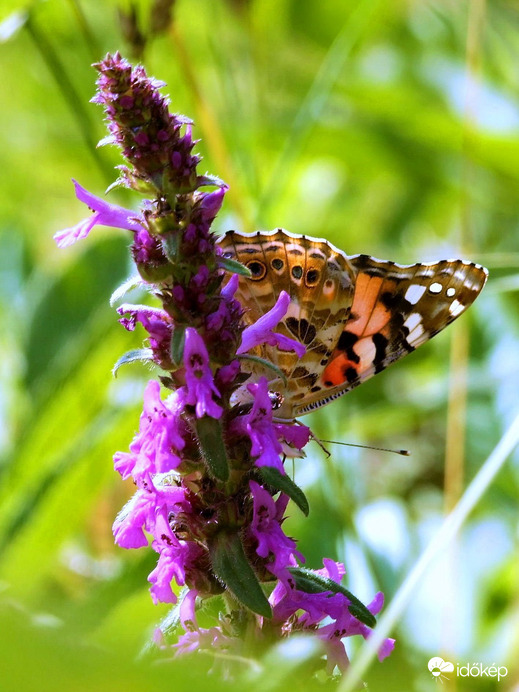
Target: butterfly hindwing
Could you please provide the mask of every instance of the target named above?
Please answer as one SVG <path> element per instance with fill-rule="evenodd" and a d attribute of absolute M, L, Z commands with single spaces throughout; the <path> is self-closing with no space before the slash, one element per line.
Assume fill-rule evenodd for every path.
<path fill-rule="evenodd" d="M 447 260 L 431 264 L 419 264 L 404 266 L 363 255 L 348 258 L 356 273 L 354 296 L 349 318 L 318 384 L 322 389 L 296 409 L 296 415 L 309 412 L 344 394 L 412 351 L 443 329 L 470 306 L 483 287 L 487 277 L 487 271 L 479 265 L 459 260 Z"/>

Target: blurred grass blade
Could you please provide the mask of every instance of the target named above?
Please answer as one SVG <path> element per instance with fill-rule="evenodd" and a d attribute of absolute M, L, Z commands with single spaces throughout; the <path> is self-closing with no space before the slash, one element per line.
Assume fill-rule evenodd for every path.
<path fill-rule="evenodd" d="M 102 55 L 102 50 L 95 34 L 91 29 L 82 7 L 80 0 L 68 0 L 71 6 L 77 21 L 79 28 L 90 53 L 92 61 L 96 61 L 100 59 Z"/>
<path fill-rule="evenodd" d="M 27 30 L 53 77 L 63 97 L 67 103 L 84 139 L 85 144 L 106 184 L 111 183 L 112 177 L 100 156 L 97 147 L 97 139 L 94 133 L 95 131 L 88 113 L 85 107 L 84 99 L 80 97 L 72 80 L 69 76 L 62 62 L 47 38 L 44 31 L 40 31 L 30 14 L 25 24 Z"/>
<path fill-rule="evenodd" d="M 320 116 L 336 82 L 344 68 L 353 48 L 370 22 L 375 11 L 381 0 L 361 0 L 350 14 L 330 48 L 294 120 L 291 130 L 257 207 L 256 225 L 261 224 L 258 219 L 260 213 L 263 219 L 268 218 L 268 213 L 274 206 L 278 196 L 286 189 L 286 180 L 292 170 L 292 164 L 297 158 L 313 126 Z"/>
<path fill-rule="evenodd" d="M 440 529 L 425 550 L 399 589 L 385 613 L 381 618 L 371 637 L 366 641 L 338 689 L 338 692 L 353 692 L 369 667 L 384 639 L 388 636 L 408 605 L 419 582 L 438 555 L 444 552 L 503 466 L 509 456 L 519 444 L 519 413 L 517 413 L 512 423 L 464 493 L 457 505 L 444 521 Z"/>

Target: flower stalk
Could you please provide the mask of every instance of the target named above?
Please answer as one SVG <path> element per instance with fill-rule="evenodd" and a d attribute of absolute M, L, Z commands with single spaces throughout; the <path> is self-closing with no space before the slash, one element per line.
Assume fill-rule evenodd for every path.
<path fill-rule="evenodd" d="M 126 160 L 116 183 L 146 196 L 138 212 L 107 203 L 75 183 L 77 197 L 94 211 L 89 218 L 54 236 L 61 248 L 87 236 L 95 225 L 109 225 L 133 233 L 131 256 L 154 305 L 121 304 L 117 309 L 122 326 L 132 332 L 139 324 L 147 334 L 146 348 L 125 354 L 116 366 L 139 359 L 154 363 L 161 375 L 147 384 L 139 429 L 128 450 L 115 453 L 114 466 L 123 479 L 133 478 L 137 492 L 116 518 L 113 529 L 116 543 L 126 549 L 151 546 L 158 555 L 157 565 L 148 578 L 153 601 L 175 604 L 183 631 L 173 645 L 159 631 L 156 638 L 161 648 L 175 647 L 177 654 L 215 648 L 241 656 L 251 655 L 247 642 L 260 647 L 298 631 L 319 638 L 327 655 L 327 670 L 346 669 L 348 662 L 343 640 L 354 633 L 368 638 L 383 601 L 381 593 L 366 607 L 339 584 L 344 574 L 344 565 L 325 559 L 323 570 L 303 570 L 304 557 L 282 527 L 290 498 L 306 515 L 310 508 L 303 492 L 286 473 L 283 462 L 287 450 L 299 455 L 311 437 L 308 427 L 276 421 L 266 377 L 255 377 L 244 365 L 259 343 L 304 355 L 303 345 L 275 331 L 288 309 L 291 298 L 283 291 L 274 307 L 255 324 L 244 326 L 244 307 L 234 297 L 240 280 L 247 280 L 248 271 L 240 264 L 222 257 L 211 226 L 224 200 L 227 184 L 211 175 L 200 175 L 190 119 L 169 112 L 169 101 L 158 92 L 164 84 L 148 77 L 142 66 L 132 66 L 117 53 L 98 62 L 98 91 L 93 101 L 104 108 L 110 135 L 101 143 L 118 145 Z M 209 629 L 198 626 L 196 611 L 199 602 L 223 594 L 227 609 Z M 386 640 L 378 653 L 382 658 L 390 653 L 394 640 Z"/>

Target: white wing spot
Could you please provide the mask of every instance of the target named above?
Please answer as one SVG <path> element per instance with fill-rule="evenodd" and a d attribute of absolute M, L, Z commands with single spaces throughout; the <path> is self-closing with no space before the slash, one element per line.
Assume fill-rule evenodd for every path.
<path fill-rule="evenodd" d="M 455 288 L 451 287 L 447 289 L 446 293 L 447 297 L 452 297 L 454 296 L 456 292 Z"/>
<path fill-rule="evenodd" d="M 410 332 L 406 338 L 407 342 L 412 345 L 415 345 L 418 340 L 424 333 L 424 329 L 421 323 L 420 323 L 415 326 L 414 330 L 413 328 Z"/>
<path fill-rule="evenodd" d="M 463 311 L 464 307 L 464 305 L 460 302 L 458 300 L 454 300 L 450 306 L 449 309 L 450 314 L 454 317 L 458 315 Z"/>
<path fill-rule="evenodd" d="M 434 294 L 438 294 L 441 293 L 442 289 L 442 284 L 441 284 L 437 282 L 433 282 L 429 287 L 429 291 Z"/>
<path fill-rule="evenodd" d="M 407 327 L 409 330 L 409 332 L 411 332 L 419 325 L 421 321 L 421 317 L 419 313 L 414 312 L 410 314 L 406 321 L 405 321 L 403 326 Z"/>
<path fill-rule="evenodd" d="M 426 289 L 426 287 L 422 285 L 416 284 L 411 284 L 407 290 L 405 296 L 405 300 L 414 305 L 418 302 L 424 293 Z"/>

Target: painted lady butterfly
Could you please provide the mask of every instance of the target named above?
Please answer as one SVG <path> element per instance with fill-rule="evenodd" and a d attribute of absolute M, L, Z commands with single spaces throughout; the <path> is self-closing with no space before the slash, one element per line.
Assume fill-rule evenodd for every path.
<path fill-rule="evenodd" d="M 306 345 L 306 353 L 301 359 L 293 352 L 266 345 L 257 347 L 255 354 L 273 363 L 285 375 L 286 383 L 269 371 L 245 362 L 248 371 L 266 375 L 271 380 L 269 388 L 279 396 L 280 408 L 275 415 L 289 420 L 312 411 L 341 396 L 423 344 L 459 316 L 473 303 L 485 284 L 489 272 L 479 264 L 460 260 L 445 260 L 428 264 L 401 265 L 364 255 L 348 256 L 325 240 L 291 234 L 281 229 L 244 235 L 231 230 L 218 241 L 225 256 L 239 261 L 251 270 L 251 278 L 241 277 L 236 296 L 246 308 L 245 321 L 251 324 L 273 307 L 282 289 L 290 293 L 291 303 L 278 331 Z"/>

